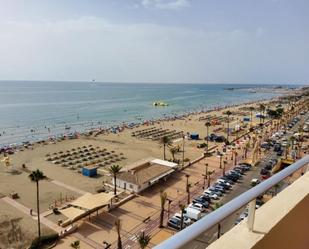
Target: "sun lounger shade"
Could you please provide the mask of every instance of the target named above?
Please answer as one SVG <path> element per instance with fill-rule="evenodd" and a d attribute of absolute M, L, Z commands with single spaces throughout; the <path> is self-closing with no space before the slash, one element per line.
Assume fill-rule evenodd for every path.
<path fill-rule="evenodd" d="M 114 195 L 110 193 L 104 193 L 94 194 L 87 193 L 70 204 L 73 206 L 79 207 L 87 210 L 91 210 L 102 207 L 108 205 L 110 201 L 113 197 Z"/>
<path fill-rule="evenodd" d="M 74 221 L 85 214 L 86 212 L 87 211 L 83 210 L 73 207 L 70 207 L 65 209 L 59 210 L 59 211 L 70 220 L 73 221 Z"/>

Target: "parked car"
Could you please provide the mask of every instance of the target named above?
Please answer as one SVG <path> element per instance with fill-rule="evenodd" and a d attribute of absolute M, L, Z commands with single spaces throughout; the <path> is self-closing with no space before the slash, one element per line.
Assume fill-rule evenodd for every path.
<path fill-rule="evenodd" d="M 239 179 L 236 175 L 230 174 L 226 174 L 225 177 L 229 180 L 233 181 L 234 183 L 237 182 L 238 178 Z"/>
<path fill-rule="evenodd" d="M 232 188 L 232 184 L 231 184 L 226 181 L 222 179 L 218 179 L 216 183 L 217 184 L 224 186 L 226 189 L 231 189 Z"/>
<path fill-rule="evenodd" d="M 198 210 L 193 208 L 187 207 L 184 211 L 184 215 L 194 221 L 195 221 L 199 220 L 202 216 L 202 212 Z"/>
<path fill-rule="evenodd" d="M 192 202 L 194 203 L 190 203 L 188 207 L 191 208 L 193 208 L 198 210 L 202 212 L 207 211 L 204 209 L 206 209 L 203 205 L 203 204 L 196 202 Z"/>
<path fill-rule="evenodd" d="M 270 144 L 267 142 L 263 142 L 260 147 L 266 149 L 266 150 L 270 149 Z"/>
<path fill-rule="evenodd" d="M 203 198 L 199 197 L 192 200 L 193 204 L 198 204 L 202 206 L 204 207 L 202 208 L 206 208 L 205 209 L 209 207 L 209 202 L 205 201 Z"/>
<path fill-rule="evenodd" d="M 273 148 L 274 152 L 277 152 L 281 150 L 281 144 L 277 143 L 274 145 L 274 150 Z"/>
<path fill-rule="evenodd" d="M 225 193 L 226 192 L 226 188 L 218 184 L 214 184 L 211 188 L 215 188 L 213 189 L 216 190 L 223 192 L 221 193 Z"/>
<path fill-rule="evenodd" d="M 210 192 L 204 192 L 203 196 L 207 196 L 213 200 L 218 200 L 219 198 L 219 196 L 213 192 L 209 191 Z"/>
<path fill-rule="evenodd" d="M 174 218 L 174 217 L 170 219 L 169 220 L 167 223 L 168 226 L 177 230 L 180 230 L 181 226 L 180 227 L 181 222 L 178 218 Z M 185 227 L 185 224 L 184 225 Z"/>
<path fill-rule="evenodd" d="M 222 190 L 213 186 L 212 185 L 209 189 L 208 187 L 209 190 L 214 192 L 220 196 L 222 196 L 224 192 L 222 191 L 220 191 Z"/>
<path fill-rule="evenodd" d="M 210 204 L 211 203 L 211 199 L 210 196 L 204 194 L 199 197 L 200 198 L 201 198 L 205 201 L 203 202 L 208 202 Z"/>
<path fill-rule="evenodd" d="M 235 182 L 229 179 L 225 176 L 221 176 L 223 177 L 219 178 L 220 180 L 224 180 L 223 181 L 232 185 L 236 183 Z"/>
<path fill-rule="evenodd" d="M 204 191 L 204 193 L 208 195 L 213 199 L 217 199 L 223 195 L 222 192 L 218 191 L 215 191 L 207 189 L 207 190 Z M 213 198 L 211 197 L 215 194 L 218 198 Z"/>
<path fill-rule="evenodd" d="M 224 180 L 221 176 L 221 178 L 217 179 L 217 183 L 223 183 L 229 186 L 232 186 L 233 182 L 229 180 L 225 179 Z"/>
<path fill-rule="evenodd" d="M 232 169 L 232 170 L 229 171 L 230 174 L 234 174 L 235 175 L 239 178 L 243 178 L 242 177 L 241 173 L 237 172 L 237 171 Z"/>
<path fill-rule="evenodd" d="M 270 173 L 269 172 L 267 169 L 263 168 L 260 170 L 260 174 L 263 175 Z"/>
<path fill-rule="evenodd" d="M 183 222 L 185 226 L 188 226 L 192 224 L 192 222 L 188 217 L 184 216 L 183 217 Z M 180 222 L 181 220 L 181 214 L 179 213 L 175 213 L 173 217 L 171 218 L 175 218 L 179 220 Z"/>
<path fill-rule="evenodd" d="M 266 174 L 261 174 L 261 178 L 264 179 L 268 179 L 271 175 L 269 171 L 268 171 L 266 172 L 264 173 Z"/>

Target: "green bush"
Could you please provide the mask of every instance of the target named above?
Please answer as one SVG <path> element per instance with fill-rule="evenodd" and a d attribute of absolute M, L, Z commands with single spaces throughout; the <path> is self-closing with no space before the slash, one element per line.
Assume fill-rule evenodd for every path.
<path fill-rule="evenodd" d="M 40 240 L 38 237 L 33 240 L 29 248 L 30 249 L 40 249 L 42 245 L 53 243 L 59 238 L 59 235 L 57 234 L 49 234 L 51 235 L 47 235 L 41 236 Z"/>

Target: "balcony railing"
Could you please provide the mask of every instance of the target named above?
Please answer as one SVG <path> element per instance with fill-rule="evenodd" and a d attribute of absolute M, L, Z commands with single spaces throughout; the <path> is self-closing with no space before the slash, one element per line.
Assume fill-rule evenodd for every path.
<path fill-rule="evenodd" d="M 247 223 L 249 230 L 253 230 L 254 225 L 255 211 L 256 198 L 295 172 L 302 168 L 306 167 L 305 171 L 308 171 L 309 154 L 301 159 L 284 169 L 274 175 L 261 183 L 240 195 L 224 205 L 210 213 L 200 220 L 191 225 L 160 244 L 154 247 L 154 249 L 175 249 L 180 248 L 196 238 L 200 235 L 213 227 L 235 212 L 249 203 L 249 209 Z"/>

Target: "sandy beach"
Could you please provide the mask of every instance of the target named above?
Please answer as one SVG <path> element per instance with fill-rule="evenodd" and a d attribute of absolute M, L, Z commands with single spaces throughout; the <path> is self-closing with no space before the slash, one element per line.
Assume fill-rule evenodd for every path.
<path fill-rule="evenodd" d="M 192 140 L 186 137 L 185 142 L 185 156 L 190 162 L 204 154 L 205 150 L 196 146 L 205 142 L 206 130 L 205 124 L 207 115 L 214 117 L 226 117 L 225 111 L 229 109 L 232 113 L 229 127 L 233 128 L 237 125 L 243 126 L 247 123 L 246 128 L 237 134 L 230 135 L 230 141 L 247 132 L 251 122 L 243 122 L 243 117 L 250 117 L 250 112 L 244 109 L 248 104 L 243 105 L 235 106 L 203 113 L 190 114 L 180 119 L 161 120 L 151 124 L 147 124 L 131 129 L 125 129 L 118 133 L 106 132 L 100 135 L 82 136 L 77 139 L 70 139 L 54 143 L 35 143 L 31 148 L 16 152 L 10 156 L 11 163 L 18 172 L 13 174 L 8 172 L 8 168 L 1 164 L 0 171 L 0 195 L 4 197 L 16 192 L 19 197 L 16 201 L 29 209 L 36 210 L 35 184 L 30 182 L 28 175 L 31 170 L 40 169 L 49 179 L 40 182 L 40 196 L 41 212 L 46 214 L 48 220 L 50 205 L 61 205 L 82 195 L 87 192 L 94 193 L 106 183 L 111 185 L 111 177 L 107 170 L 110 165 L 117 164 L 123 167 L 142 159 L 150 157 L 163 159 L 163 147 L 158 142 L 145 138 L 139 138 L 132 136 L 132 132 L 150 128 L 174 130 L 186 134 L 196 133 L 200 135 L 200 140 Z M 91 178 L 81 175 L 77 169 L 70 169 L 47 160 L 48 156 L 56 153 L 70 151 L 84 146 L 96 148 L 98 150 L 104 150 L 123 156 L 118 162 L 107 164 L 98 168 L 98 176 Z M 123 221 L 123 229 L 128 232 L 137 227 L 142 220 L 159 212 L 159 186 L 155 186 L 150 190 L 145 191 L 141 197 L 125 204 L 119 209 L 113 210 L 109 218 L 118 217 Z M 19 225 L 26 230 L 24 236 L 28 242 L 36 236 L 36 223 L 26 215 L 12 212 L 12 207 L 3 203 L 0 198 L 0 207 L 1 215 L 8 215 L 13 218 L 21 218 Z M 169 181 L 168 196 L 173 199 L 186 192 L 182 183 L 186 180 L 184 171 Z M 102 228 L 97 228 L 88 238 L 98 241 L 103 237 L 108 237 L 111 241 L 115 241 L 115 230 L 112 234 L 107 228 L 104 232 Z M 185 170 L 190 174 L 192 182 L 197 182 L 201 180 L 201 174 L 205 166 L 201 163 L 192 168 Z M 225 136 L 226 121 L 209 127 L 209 134 L 214 133 Z M 256 108 L 253 116 L 252 125 L 257 125 L 261 120 L 254 115 L 259 112 L 258 107 L 260 103 L 254 103 L 250 105 Z M 209 162 L 212 169 L 218 170 L 218 159 L 210 157 Z M 61 242 L 58 248 L 64 248 L 73 238 L 68 238 Z M 173 146 L 183 146 L 183 139 L 179 138 L 173 142 Z M 209 148 L 218 145 L 221 149 L 222 143 L 209 142 Z M 175 160 L 182 160 L 182 153 L 175 153 Z M 262 101 L 263 104 L 269 106 L 274 105 L 269 101 Z M 172 159 L 171 153 L 167 150 L 167 159 Z M 84 227 L 89 226 L 94 228 L 92 224 L 83 223 Z M 152 204 L 147 206 L 143 205 L 143 202 Z M 125 210 L 125 214 L 121 214 L 121 210 Z M 54 222 L 58 219 L 49 218 Z M 109 220 L 105 217 L 100 218 L 104 220 Z M 139 210 L 137 217 L 135 211 Z M 48 228 L 47 233 L 52 231 Z M 114 224 L 111 219 L 110 224 Z"/>

